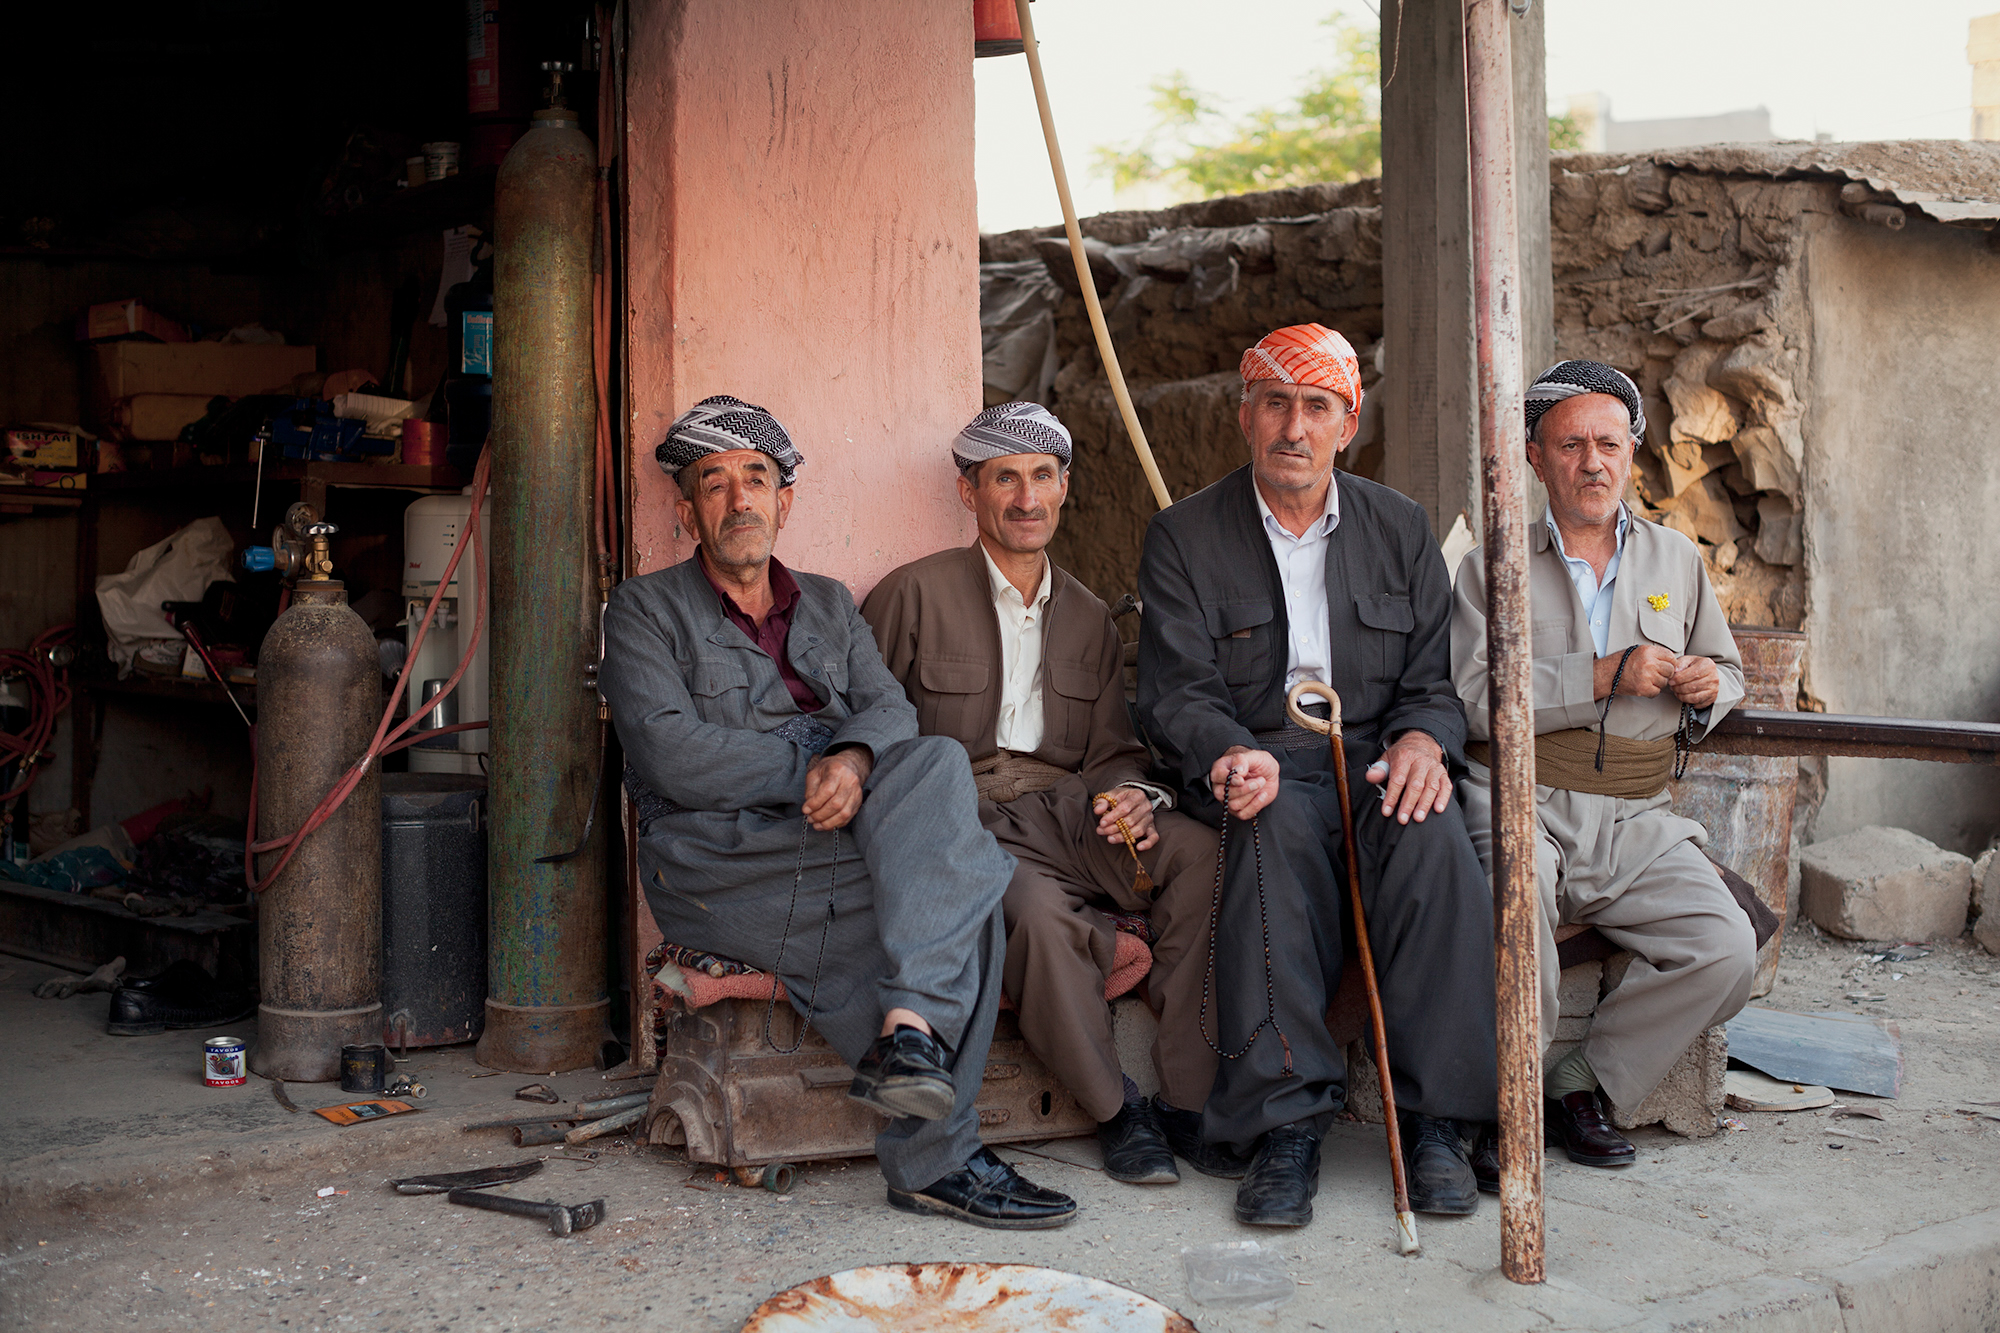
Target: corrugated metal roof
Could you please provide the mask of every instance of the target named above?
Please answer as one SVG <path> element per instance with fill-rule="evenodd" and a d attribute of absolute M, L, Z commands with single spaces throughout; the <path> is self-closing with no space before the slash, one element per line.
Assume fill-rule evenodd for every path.
<path fill-rule="evenodd" d="M 1775 178 L 1827 178 L 1857 181 L 1943 223 L 1988 226 L 2000 220 L 2000 142 L 1952 140 L 1906 140 L 1845 143 L 1786 141 L 1718 144 L 1626 155 L 1590 154 L 1594 162 L 1650 160 L 1664 166 L 1727 175 L 1760 175 Z"/>

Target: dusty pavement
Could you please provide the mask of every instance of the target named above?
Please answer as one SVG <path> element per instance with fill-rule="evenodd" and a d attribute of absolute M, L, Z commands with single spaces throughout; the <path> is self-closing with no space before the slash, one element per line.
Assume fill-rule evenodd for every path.
<path fill-rule="evenodd" d="M 809 1166 L 789 1196 L 727 1184 L 665 1152 L 611 1140 L 595 1161 L 554 1160 L 516 1195 L 608 1202 L 607 1223 L 560 1241 L 532 1222 L 394 1194 L 385 1177 L 535 1156 L 459 1124 L 524 1108 L 510 1097 L 525 1076 L 480 1078 L 465 1049 L 416 1054 L 411 1065 L 433 1090 L 422 1114 L 341 1130 L 280 1108 L 261 1079 L 225 1092 L 198 1083 L 199 1033 L 129 1040 L 102 1035 L 103 996 L 38 1002 L 27 992 L 49 969 L 0 957 L 0 1023 L 11 1034 L 0 1164 L 0 1329 L 733 1329 L 770 1293 L 816 1275 L 864 1263 L 944 1259 L 1031 1262 L 1100 1276 L 1164 1300 L 1205 1330 L 1658 1329 L 1689 1327 L 1855 1330 L 2000 1328 L 2000 1119 L 2000 1053 L 2000 962 L 1961 940 L 1910 963 L 1872 964 L 1862 946 L 1815 937 L 1809 927 L 1791 940 L 1771 1007 L 1869 1012 L 1899 1023 L 1907 1065 L 1902 1098 L 1874 1103 L 1883 1120 L 1736 1113 L 1745 1126 L 1700 1142 L 1644 1131 L 1638 1164 L 1618 1173 L 1549 1164 L 1549 1285 L 1519 1289 L 1497 1277 L 1498 1209 L 1490 1198 L 1471 1220 L 1420 1219 L 1421 1256 L 1395 1255 L 1381 1137 L 1372 1127 L 1344 1123 L 1330 1139 L 1314 1225 L 1300 1232 L 1256 1232 L 1228 1220 L 1232 1185 L 1191 1174 L 1178 1187 L 1120 1187 L 1089 1166 L 1089 1140 L 1010 1153 L 1032 1178 L 1080 1199 L 1079 1221 L 1057 1233 L 998 1234 L 888 1211 L 872 1161 Z M 1184 1246 L 1245 1237 L 1277 1245 L 1299 1287 L 1273 1312 L 1221 1311 L 1191 1302 L 1178 1255 Z M 569 1098 L 621 1088 L 593 1071 L 550 1080 Z M 304 1108 L 343 1100 L 331 1087 L 292 1088 Z"/>

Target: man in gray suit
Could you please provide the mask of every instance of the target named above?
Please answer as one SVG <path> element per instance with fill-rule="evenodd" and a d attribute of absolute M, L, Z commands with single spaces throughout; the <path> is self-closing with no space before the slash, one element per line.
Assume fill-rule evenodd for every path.
<path fill-rule="evenodd" d="M 1450 584 L 1423 510 L 1403 495 L 1335 469 L 1336 454 L 1354 438 L 1361 393 L 1353 349 L 1336 331 L 1306 324 L 1277 331 L 1245 353 L 1239 423 L 1249 444 L 1250 464 L 1153 517 L 1140 571 L 1139 709 L 1145 728 L 1179 777 L 1191 813 L 1225 825 L 1226 873 L 1214 938 L 1214 998 L 1206 1031 L 1225 1055 L 1205 1111 L 1205 1136 L 1250 1157 L 1235 1203 L 1245 1224 L 1296 1226 L 1310 1221 L 1323 1132 L 1346 1102 L 1345 1062 L 1322 1021 L 1341 974 L 1346 910 L 1341 825 L 1353 819 L 1415 1210 L 1467 1214 L 1477 1207 L 1469 1144 L 1497 1109 L 1491 895 L 1455 803 L 1447 765 L 1463 765 L 1464 715 L 1450 678 Z M 1326 739 L 1287 722 L 1287 690 L 1305 678 L 1328 683 L 1341 696 L 1354 809 L 1341 810 Z"/>
<path fill-rule="evenodd" d="M 976 791 L 963 749 L 946 737 L 919 737 L 915 711 L 881 661 L 872 634 L 840 581 L 787 570 L 771 552 L 791 509 L 800 457 L 784 429 L 764 408 L 717 395 L 677 418 L 655 457 L 681 488 L 677 517 L 701 542 L 694 558 L 621 584 L 605 612 L 602 681 L 628 761 L 626 781 L 640 817 L 639 866 L 652 912 L 667 940 L 775 972 L 793 1004 L 856 1070 L 849 1095 L 891 1117 L 875 1144 L 892 1206 L 1009 1230 L 1061 1226 L 1075 1213 L 1073 1200 L 1029 1183 L 980 1143 L 975 1105 L 1000 997 L 1005 941 L 999 905 L 1014 864 L 979 823 Z"/>

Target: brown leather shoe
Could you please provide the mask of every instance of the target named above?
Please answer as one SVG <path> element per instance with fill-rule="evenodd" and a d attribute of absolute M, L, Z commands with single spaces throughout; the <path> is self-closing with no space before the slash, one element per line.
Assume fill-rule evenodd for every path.
<path fill-rule="evenodd" d="M 1615 1167 L 1632 1164 L 1636 1154 L 1634 1146 L 1617 1132 L 1606 1117 L 1599 1093 L 1595 1090 L 1568 1094 L 1560 1099 L 1547 1099 L 1545 1117 L 1549 1138 L 1562 1144 L 1571 1162 L 1592 1167 Z"/>

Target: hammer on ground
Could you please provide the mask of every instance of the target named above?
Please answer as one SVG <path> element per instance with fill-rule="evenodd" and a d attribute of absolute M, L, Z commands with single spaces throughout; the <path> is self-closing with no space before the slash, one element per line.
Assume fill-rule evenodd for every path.
<path fill-rule="evenodd" d="M 482 1192 L 467 1188 L 450 1190 L 446 1197 L 449 1203 L 546 1220 L 551 1233 L 557 1236 L 568 1236 L 574 1232 L 591 1229 L 605 1217 L 605 1205 L 602 1199 L 579 1205 L 564 1205 L 551 1201 L 538 1202 Z"/>

